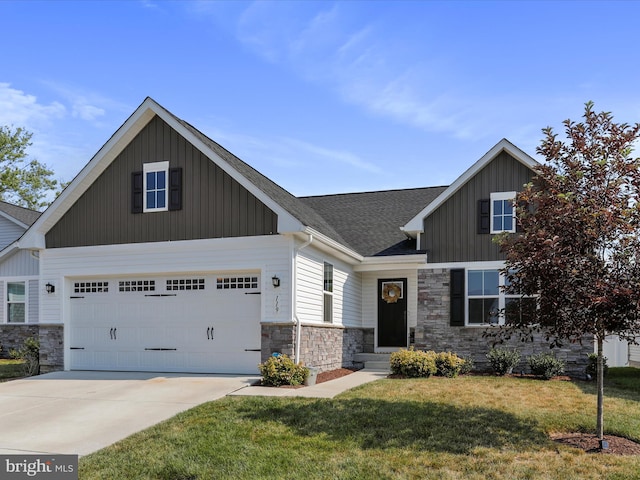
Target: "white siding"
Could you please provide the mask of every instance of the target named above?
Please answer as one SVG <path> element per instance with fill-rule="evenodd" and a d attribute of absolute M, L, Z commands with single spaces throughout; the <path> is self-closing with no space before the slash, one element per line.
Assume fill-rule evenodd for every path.
<path fill-rule="evenodd" d="M 39 320 L 39 280 L 35 279 L 27 280 L 28 304 L 28 316 L 27 321 L 30 323 L 37 323 Z"/>
<path fill-rule="evenodd" d="M 0 215 L 0 251 L 4 248 L 15 241 L 24 233 L 25 229 L 16 224 L 8 219 Z"/>
<path fill-rule="evenodd" d="M 362 318 L 361 310 L 362 300 L 362 291 L 361 274 L 354 272 L 352 267 L 324 252 L 319 251 L 312 246 L 308 246 L 299 252 L 297 260 L 297 314 L 301 322 L 310 323 L 323 323 L 323 296 L 324 262 L 332 264 L 334 273 L 333 296 L 333 324 L 346 326 L 357 327 L 361 326 Z"/>
<path fill-rule="evenodd" d="M 38 263 L 38 259 L 33 257 L 30 251 L 26 250 L 19 250 L 5 258 L 0 264 L 0 276 L 29 276 L 38 275 L 39 271 Z"/>
<path fill-rule="evenodd" d="M 5 295 L 6 297 L 5 288 L 5 283 L 4 281 L 0 281 L 0 305 L 2 306 L 0 309 L 0 323 L 4 323 L 5 321 L 5 307 L 4 309 L 5 301 Z"/>
<path fill-rule="evenodd" d="M 291 321 L 290 296 L 291 289 L 286 286 L 291 284 L 290 259 L 291 244 L 289 240 L 280 236 L 235 238 L 89 247 L 50 249 L 41 252 L 41 277 L 43 285 L 49 282 L 57 286 L 54 294 L 43 294 L 40 312 L 42 322 L 64 322 L 68 319 L 71 278 L 98 278 L 106 276 L 130 276 L 174 273 L 260 271 L 262 280 L 261 311 L 261 321 Z M 273 288 L 271 280 L 272 275 L 278 275 L 281 280 L 281 287 Z"/>
<path fill-rule="evenodd" d="M 634 362 L 636 362 L 640 364 L 640 345 L 634 345 L 630 344 L 629 347 L 629 359 Z"/>

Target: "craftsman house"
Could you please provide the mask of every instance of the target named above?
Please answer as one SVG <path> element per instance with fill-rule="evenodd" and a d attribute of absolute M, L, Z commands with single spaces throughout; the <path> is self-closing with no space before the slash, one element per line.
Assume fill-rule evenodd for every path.
<path fill-rule="evenodd" d="M 516 315 L 531 307 L 527 299 L 509 298 L 500 291 L 502 256 L 491 238 L 497 233 L 518 229 L 511 203 L 517 191 L 532 178 L 535 160 L 506 140 L 502 140 L 449 186 L 297 198 L 148 97 L 97 153 L 56 200 L 24 234 L 14 248 L 21 258 L 40 262 L 32 277 L 39 282 L 38 291 L 28 293 L 39 301 L 35 312 L 29 307 L 26 319 L 6 318 L 5 323 L 23 322 L 23 327 L 42 326 L 53 339 L 42 353 L 49 359 L 49 368 L 179 372 L 257 373 L 257 364 L 277 350 L 323 370 L 352 365 L 359 352 L 389 352 L 409 345 L 472 356 L 481 368 L 491 344 L 481 335 L 485 329 L 504 320 L 495 313 L 504 308 Z M 580 371 L 593 345 L 572 345 L 556 353 Z M 11 273 L 1 269 L 0 288 L 4 297 L 16 286 L 4 278 Z M 539 344 L 522 346 L 524 354 L 543 347 Z"/>

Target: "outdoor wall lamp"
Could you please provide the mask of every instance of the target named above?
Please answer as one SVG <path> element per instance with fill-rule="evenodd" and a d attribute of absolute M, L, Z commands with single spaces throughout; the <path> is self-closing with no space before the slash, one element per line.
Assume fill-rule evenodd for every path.
<path fill-rule="evenodd" d="M 272 283 L 274 288 L 275 287 L 276 288 L 280 286 L 280 280 L 278 276 L 274 275 L 272 278 Z"/>
<path fill-rule="evenodd" d="M 51 294 L 55 292 L 55 287 L 53 284 L 49 283 L 48 283 L 45 285 L 46 291 L 49 294 Z"/>

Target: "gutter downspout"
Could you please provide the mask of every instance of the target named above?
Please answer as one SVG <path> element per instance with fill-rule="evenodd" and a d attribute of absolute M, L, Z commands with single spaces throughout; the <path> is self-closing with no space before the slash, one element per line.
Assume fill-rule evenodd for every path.
<path fill-rule="evenodd" d="M 308 238 L 306 242 L 294 250 L 293 279 L 293 311 L 296 324 L 295 358 L 296 363 L 300 363 L 301 330 L 301 322 L 297 314 L 297 264 L 299 252 L 308 246 L 313 242 L 313 234 L 307 234 Z"/>

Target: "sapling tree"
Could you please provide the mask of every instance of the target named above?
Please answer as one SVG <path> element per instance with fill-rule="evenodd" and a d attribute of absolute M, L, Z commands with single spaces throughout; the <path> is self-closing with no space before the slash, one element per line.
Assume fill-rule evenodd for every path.
<path fill-rule="evenodd" d="M 536 151 L 546 160 L 537 170 L 537 175 L 516 197 L 516 215 L 522 233 L 499 236 L 498 241 L 506 255 L 506 293 L 535 297 L 537 306 L 533 314 L 514 314 L 506 311 L 506 327 L 493 334 L 506 338 L 516 332 L 524 339 L 532 339 L 536 334 L 541 335 L 554 347 L 567 342 L 594 341 L 597 347 L 597 436 L 602 441 L 604 430 L 603 401 L 603 343 L 607 335 L 616 334 L 623 339 L 634 342 L 640 331 L 640 159 L 632 156 L 633 147 L 640 135 L 640 124 L 615 123 L 610 112 L 595 113 L 593 102 L 587 102 L 582 122 L 563 121 L 566 137 L 561 140 L 551 127 L 543 129 L 544 138 Z"/>

